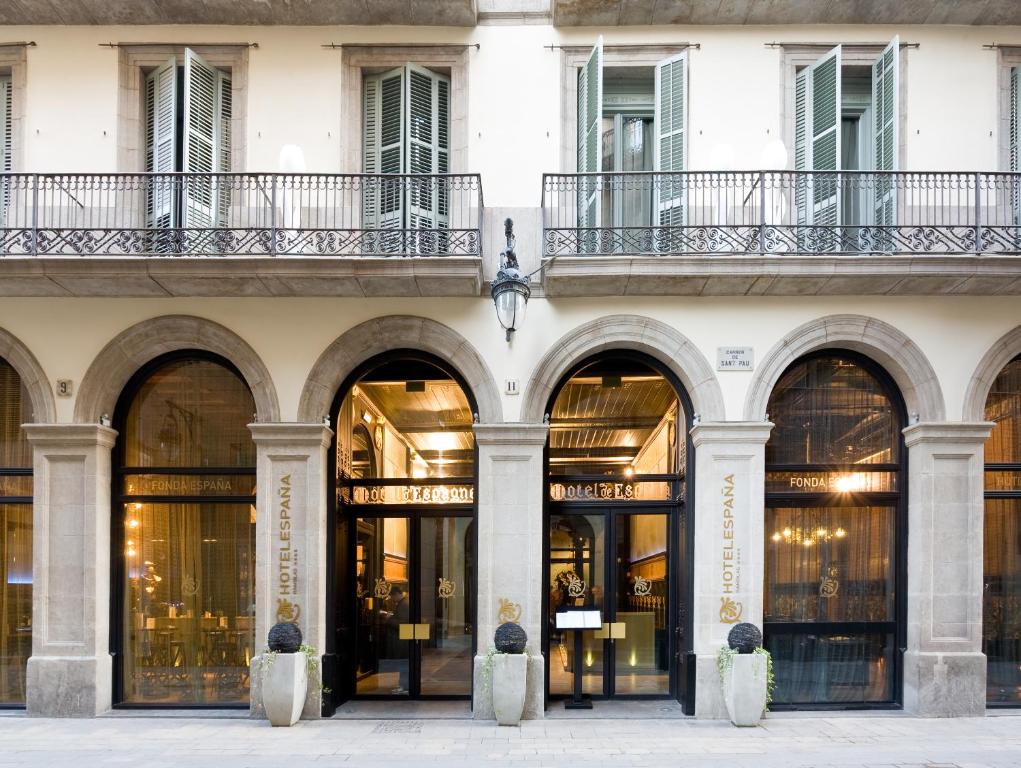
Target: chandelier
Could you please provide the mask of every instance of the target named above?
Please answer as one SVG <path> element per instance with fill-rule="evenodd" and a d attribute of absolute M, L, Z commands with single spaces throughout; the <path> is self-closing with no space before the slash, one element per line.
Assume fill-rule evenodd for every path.
<path fill-rule="evenodd" d="M 829 541 L 833 539 L 844 539 L 847 535 L 846 530 L 839 526 L 834 529 L 821 526 L 815 528 L 787 527 L 773 533 L 771 537 L 774 542 L 783 542 L 790 544 L 810 547 L 821 541 Z"/>

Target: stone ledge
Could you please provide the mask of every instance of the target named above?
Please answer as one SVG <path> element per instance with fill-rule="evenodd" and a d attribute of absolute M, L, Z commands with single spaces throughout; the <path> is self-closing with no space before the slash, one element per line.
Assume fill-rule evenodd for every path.
<path fill-rule="evenodd" d="M 746 444 L 751 443 L 764 445 L 767 441 L 774 425 L 770 422 L 703 422 L 695 424 L 690 431 L 695 448 L 707 443 L 724 444 L 734 443 L 739 444 Z"/>
<path fill-rule="evenodd" d="M 302 297 L 306 296 L 353 297 L 444 297 L 481 295 L 483 279 L 482 257 L 439 256 L 406 258 L 326 257 L 79 257 L 0 258 L 0 297 L 40 297 L 63 296 L 86 297 Z"/>
<path fill-rule="evenodd" d="M 550 427 L 546 424 L 508 423 L 502 424 L 477 424 L 473 426 L 476 442 L 480 445 L 545 445 Z"/>
<path fill-rule="evenodd" d="M 923 422 L 910 425 L 902 430 L 907 448 L 918 444 L 925 443 L 964 445 L 984 445 L 995 423 L 982 421 L 980 422 L 947 422 L 943 423 Z"/>
<path fill-rule="evenodd" d="M 256 444 L 272 445 L 279 444 L 287 446 L 303 446 L 315 448 L 329 446 L 333 435 L 332 429 L 324 424 L 289 422 L 258 422 L 247 425 Z"/>
<path fill-rule="evenodd" d="M 919 295 L 1021 295 L 1021 256 L 939 255 L 896 255 L 832 256 L 764 255 L 738 256 L 704 255 L 630 256 L 561 256 L 545 262 L 543 285 L 547 297 L 643 295 L 738 296 Z"/>
<path fill-rule="evenodd" d="M 99 424 L 83 424 L 77 423 L 71 424 L 26 424 L 22 425 L 31 444 L 51 448 L 70 448 L 93 447 L 98 446 L 108 448 L 112 448 L 116 441 L 117 431 L 109 427 Z"/>

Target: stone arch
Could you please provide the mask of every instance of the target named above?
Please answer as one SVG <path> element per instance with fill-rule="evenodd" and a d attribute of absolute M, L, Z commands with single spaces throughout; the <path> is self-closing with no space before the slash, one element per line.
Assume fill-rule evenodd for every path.
<path fill-rule="evenodd" d="M 444 324 L 424 317 L 395 315 L 371 319 L 349 329 L 334 341 L 317 359 L 304 385 L 298 407 L 298 418 L 300 422 L 317 423 L 328 415 L 334 399 L 341 385 L 358 366 L 377 355 L 396 349 L 412 349 L 433 354 L 453 367 L 464 379 L 476 401 L 480 422 L 487 424 L 503 422 L 502 404 L 498 389 L 487 364 L 474 347 L 462 336 Z"/>
<path fill-rule="evenodd" d="M 770 394 L 783 372 L 799 358 L 814 351 L 831 348 L 849 349 L 867 356 L 885 369 L 897 384 L 906 405 L 910 420 L 917 419 L 924 422 L 940 422 L 945 420 L 945 401 L 936 373 L 920 348 L 900 330 L 878 319 L 857 315 L 831 315 L 808 322 L 789 333 L 768 352 L 758 366 L 746 398 L 744 417 L 746 421 L 762 421 L 765 417 Z"/>
<path fill-rule="evenodd" d="M 1019 325 L 998 339 L 982 358 L 972 376 L 965 393 L 962 414 L 962 421 L 985 421 L 985 405 L 993 382 L 1007 364 L 1021 353 L 1021 327 Z"/>
<path fill-rule="evenodd" d="M 18 374 L 27 390 L 32 403 L 33 419 L 34 423 L 52 423 L 56 421 L 56 406 L 52 387 L 41 365 L 29 349 L 14 335 L 0 328 L 0 358 L 10 364 Z"/>
<path fill-rule="evenodd" d="M 169 315 L 144 320 L 123 331 L 106 345 L 93 361 L 82 380 L 74 410 L 74 421 L 80 423 L 97 423 L 104 414 L 112 415 L 120 394 L 134 373 L 150 361 L 166 353 L 183 350 L 202 350 L 219 355 L 235 364 L 252 392 L 257 410 L 257 419 L 261 422 L 279 422 L 280 414 L 278 398 L 270 373 L 261 359 L 248 343 L 235 333 L 222 325 L 200 317 L 181 315 Z"/>
<path fill-rule="evenodd" d="M 557 385 L 570 369 L 581 360 L 604 351 L 625 349 L 642 352 L 659 361 L 677 376 L 690 398 L 694 412 L 707 422 L 725 420 L 725 410 L 722 391 L 711 366 L 699 349 L 679 331 L 657 320 L 635 315 L 611 315 L 587 322 L 567 333 L 552 345 L 537 365 L 524 389 L 521 416 L 521 422 L 538 423 L 543 420 L 549 399 Z"/>

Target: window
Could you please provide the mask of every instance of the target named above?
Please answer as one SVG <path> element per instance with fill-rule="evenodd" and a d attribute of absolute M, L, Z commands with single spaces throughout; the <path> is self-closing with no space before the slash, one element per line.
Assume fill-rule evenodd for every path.
<path fill-rule="evenodd" d="M 4 360 L 0 358 L 0 706 L 24 706 L 26 667 L 31 652 L 32 624 L 32 549 L 33 507 L 32 449 L 20 425 L 32 421 L 28 392 L 16 371 Z"/>
<path fill-rule="evenodd" d="M 684 224 L 684 184 L 665 177 L 640 180 L 624 174 L 682 171 L 686 168 L 687 111 L 687 52 L 680 52 L 661 59 L 652 66 L 604 66 L 603 38 L 599 38 L 585 63 L 577 71 L 577 169 L 580 174 L 606 172 L 610 175 L 581 178 L 578 187 L 578 224 L 580 229 L 662 227 L 678 227 Z M 582 250 L 594 250 L 598 247 L 594 231 L 591 236 L 581 235 Z"/>
<path fill-rule="evenodd" d="M 794 363 L 779 380 L 767 406 L 775 425 L 766 447 L 764 644 L 773 655 L 776 681 L 775 704 L 805 707 L 894 704 L 898 698 L 898 648 L 903 646 L 903 586 L 900 573 L 904 544 L 899 535 L 904 519 L 901 471 L 903 408 L 893 387 L 872 363 L 849 352 L 828 352 Z"/>
<path fill-rule="evenodd" d="M 181 65 L 175 55 L 146 75 L 144 89 L 145 171 L 163 174 L 179 172 L 202 174 L 224 173 L 231 171 L 231 139 L 232 83 L 230 72 L 218 69 L 190 49 L 185 49 Z M 184 179 L 178 184 L 170 180 L 157 180 L 149 186 L 146 215 L 149 228 L 210 228 L 225 220 L 230 204 L 228 191 L 212 177 Z"/>
<path fill-rule="evenodd" d="M 991 705 L 1021 706 L 1021 356 L 1007 365 L 993 383 L 986 403 L 985 418 L 996 423 L 985 446 L 985 505 L 983 617 L 983 651 L 988 659 L 987 682 L 987 702 Z"/>
<path fill-rule="evenodd" d="M 122 703 L 163 706 L 200 705 L 246 705 L 249 692 L 248 668 L 254 649 L 255 559 L 255 449 L 247 425 L 255 411 L 253 396 L 240 375 L 222 359 L 197 355 L 159 359 L 133 379 L 117 408 L 117 482 L 112 530 L 115 594 L 120 595 L 120 621 L 113 634 L 117 700 Z"/>
<path fill-rule="evenodd" d="M 896 225 L 897 201 L 895 180 L 879 174 L 872 176 L 838 176 L 835 171 L 895 171 L 899 169 L 899 38 L 895 38 L 870 65 L 859 65 L 857 56 L 845 62 L 842 46 L 837 46 L 808 66 L 803 67 L 796 75 L 794 109 L 795 122 L 793 139 L 795 170 L 821 172 L 799 179 L 795 190 L 798 224 L 836 228 L 862 226 L 890 227 Z M 821 250 L 848 250 L 841 238 L 857 238 L 858 232 L 834 230 L 835 234 L 821 243 Z"/>
<path fill-rule="evenodd" d="M 0 74 L 0 173 L 10 173 L 13 169 L 13 113 L 12 106 L 13 86 L 11 74 Z M 0 183 L 0 226 L 5 221 L 9 202 L 10 186 L 9 182 L 5 180 Z"/>
<path fill-rule="evenodd" d="M 449 192 L 445 183 L 433 177 L 450 171 L 450 77 L 408 62 L 402 67 L 378 74 L 365 75 L 363 82 L 363 172 L 367 174 L 422 174 L 422 179 L 366 181 L 363 206 L 363 220 L 365 228 L 402 230 L 443 229 L 449 225 Z"/>

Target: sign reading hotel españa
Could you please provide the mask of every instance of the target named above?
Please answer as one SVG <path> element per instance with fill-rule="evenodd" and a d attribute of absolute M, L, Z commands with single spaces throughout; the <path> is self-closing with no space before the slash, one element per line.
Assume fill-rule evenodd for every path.
<path fill-rule="evenodd" d="M 721 542 L 720 598 L 719 617 L 720 623 L 729 625 L 740 622 L 743 610 L 742 603 L 735 601 L 734 596 L 739 593 L 741 585 L 741 549 L 735 545 L 735 530 L 736 520 L 734 512 L 735 488 L 734 474 L 724 475 L 721 496 L 720 520 Z"/>
<path fill-rule="evenodd" d="M 280 479 L 278 489 L 278 501 L 279 517 L 277 535 L 277 554 L 276 563 L 277 601 L 276 618 L 277 622 L 297 622 L 301 614 L 301 609 L 299 599 L 299 580 L 298 576 L 299 552 L 293 545 L 291 507 L 292 499 L 291 474 L 285 474 Z"/>

